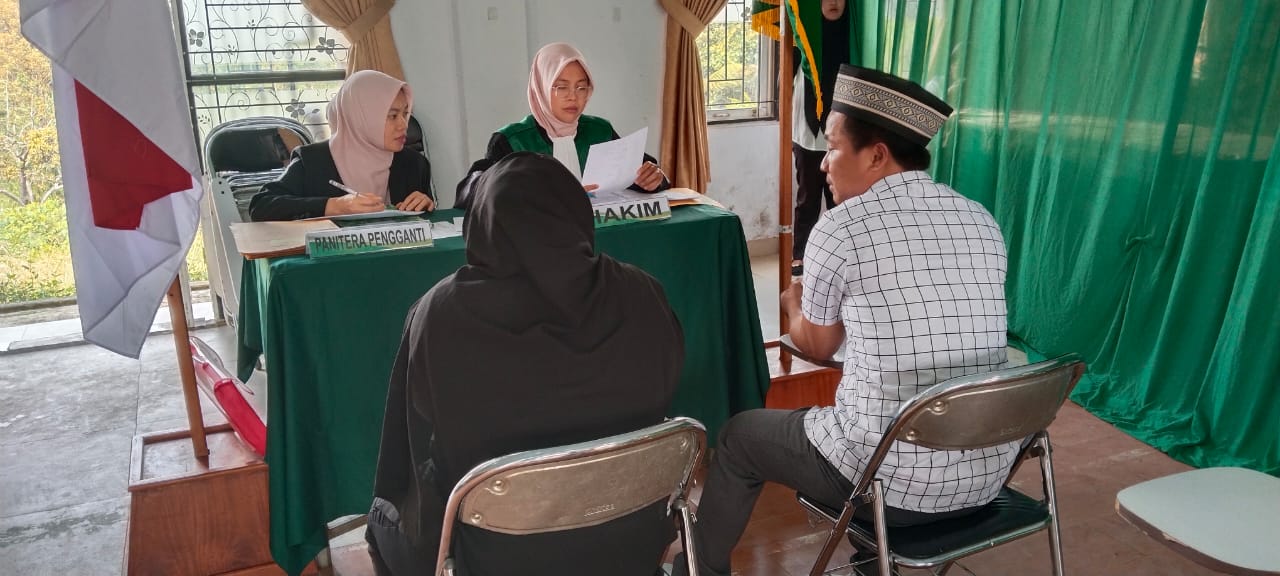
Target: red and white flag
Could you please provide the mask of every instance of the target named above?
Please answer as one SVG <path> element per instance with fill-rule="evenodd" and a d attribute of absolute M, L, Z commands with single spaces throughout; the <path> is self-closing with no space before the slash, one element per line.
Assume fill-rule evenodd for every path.
<path fill-rule="evenodd" d="M 200 168 L 168 0 L 19 0 L 23 35 L 52 61 L 55 102 L 72 259 L 84 339 L 125 356 L 137 358 L 162 299 L 182 264 L 196 232 L 202 191 Z"/>

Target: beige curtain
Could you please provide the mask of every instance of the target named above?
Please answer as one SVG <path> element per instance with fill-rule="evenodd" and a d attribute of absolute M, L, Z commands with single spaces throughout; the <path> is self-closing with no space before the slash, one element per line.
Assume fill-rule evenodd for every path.
<path fill-rule="evenodd" d="M 404 74 L 394 41 L 388 13 L 396 0 L 301 0 L 306 9 L 325 24 L 341 32 L 350 43 L 346 70 L 348 75 L 356 71 L 368 69 L 377 70 L 399 79 L 404 80 Z"/>
<path fill-rule="evenodd" d="M 684 187 L 705 193 L 710 176 L 707 129 L 702 80 L 695 39 L 726 4 L 726 0 L 659 0 L 668 14 L 666 30 L 665 65 L 663 91 L 662 134 L 660 155 L 664 170 L 674 187 Z"/>

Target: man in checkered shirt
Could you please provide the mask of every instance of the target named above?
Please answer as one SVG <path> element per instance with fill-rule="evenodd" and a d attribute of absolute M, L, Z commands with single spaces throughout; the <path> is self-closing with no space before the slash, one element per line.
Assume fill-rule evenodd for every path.
<path fill-rule="evenodd" d="M 764 481 L 780 482 L 834 508 L 841 508 L 899 407 L 921 391 L 950 378 L 1000 369 L 1006 364 L 1005 246 L 997 223 L 983 207 L 930 178 L 927 144 L 953 110 L 946 104 L 914 83 L 881 72 L 842 65 L 826 127 L 828 151 L 821 165 L 839 205 L 823 215 L 812 232 L 805 252 L 803 281 L 789 287 L 780 298 L 796 346 L 813 357 L 830 358 L 841 347 L 845 355 L 843 375 L 832 406 L 798 410 L 753 410 L 736 415 L 723 430 L 697 514 L 701 569 L 704 574 L 730 574 L 729 555 L 745 527 Z M 1020 448 L 1017 441 L 995 448 L 964 451 L 937 451 L 902 443 L 895 444 L 877 474 L 884 481 L 886 517 L 889 526 L 916 525 L 972 513 L 996 497 Z M 870 506 L 861 506 L 854 515 L 870 520 Z"/>

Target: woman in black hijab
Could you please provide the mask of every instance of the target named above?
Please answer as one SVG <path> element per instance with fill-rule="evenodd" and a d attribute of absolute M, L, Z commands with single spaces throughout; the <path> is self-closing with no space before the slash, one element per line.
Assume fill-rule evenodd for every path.
<path fill-rule="evenodd" d="M 593 220 L 589 201 L 577 179 L 553 157 L 515 152 L 483 174 L 464 226 L 467 264 L 435 286 L 411 309 L 390 382 L 367 538 L 379 574 L 429 574 L 435 565 L 446 498 L 457 481 L 475 464 L 505 454 L 596 439 L 657 424 L 666 416 L 683 365 L 683 334 L 658 281 L 639 269 L 595 253 Z M 595 527 L 539 535 L 509 536 L 458 524 L 452 546 L 459 573 L 468 576 L 565 573 L 651 576 L 674 534 L 672 523 L 664 517 L 665 501 L 655 506 Z"/>

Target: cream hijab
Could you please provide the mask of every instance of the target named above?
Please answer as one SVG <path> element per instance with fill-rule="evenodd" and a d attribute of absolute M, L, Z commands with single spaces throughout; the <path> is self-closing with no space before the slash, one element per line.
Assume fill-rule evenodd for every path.
<path fill-rule="evenodd" d="M 569 123 L 561 121 L 554 116 L 552 105 L 552 87 L 557 78 L 569 64 L 576 62 L 581 65 L 589 81 L 594 85 L 594 81 L 583 55 L 569 43 L 557 42 L 545 46 L 538 51 L 533 60 L 530 72 L 528 98 L 531 112 L 536 122 L 545 130 L 552 141 L 553 156 L 569 169 L 575 176 L 581 178 L 581 169 L 574 140 L 577 129 L 577 122 Z"/>
<path fill-rule="evenodd" d="M 328 118 L 334 132 L 330 140 L 330 149 L 343 183 L 359 192 L 378 195 L 388 201 L 389 170 L 395 153 L 384 148 L 384 137 L 387 114 L 398 93 L 404 92 L 411 111 L 413 104 L 412 92 L 406 83 L 378 71 L 362 70 L 350 75 L 328 106 Z"/>

